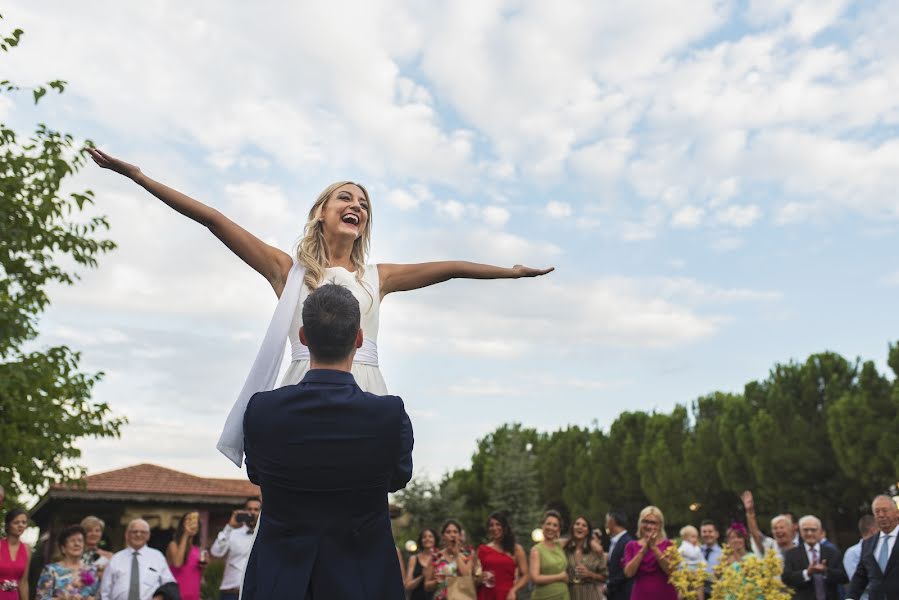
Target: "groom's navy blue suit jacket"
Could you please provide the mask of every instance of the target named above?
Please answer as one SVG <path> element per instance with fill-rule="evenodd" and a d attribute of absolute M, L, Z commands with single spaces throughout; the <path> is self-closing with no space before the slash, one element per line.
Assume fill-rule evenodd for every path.
<path fill-rule="evenodd" d="M 403 600 L 404 592 L 389 518 L 387 493 L 403 488 L 411 478 L 413 437 L 411 424 L 400 397 L 375 395 L 361 391 L 350 372 L 319 369 L 309 371 L 300 383 L 253 395 L 244 416 L 245 453 L 248 477 L 262 489 L 263 507 L 256 539 L 245 572 L 242 600 L 360 600 Z"/>

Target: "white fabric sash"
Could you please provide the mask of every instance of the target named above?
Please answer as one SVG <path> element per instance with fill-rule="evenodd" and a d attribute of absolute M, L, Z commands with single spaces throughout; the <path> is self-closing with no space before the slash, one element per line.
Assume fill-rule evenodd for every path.
<path fill-rule="evenodd" d="M 362 346 L 356 350 L 353 360 L 353 364 L 364 364 L 378 367 L 378 351 L 377 344 L 368 338 L 364 338 Z M 310 360 L 309 348 L 300 342 L 291 342 L 291 361 L 306 360 Z"/>
<path fill-rule="evenodd" d="M 241 391 L 227 418 L 216 448 L 238 466 L 242 465 L 244 450 L 243 417 L 250 398 L 257 392 L 274 389 L 286 347 L 290 326 L 300 299 L 306 268 L 295 262 L 288 275 L 285 285 L 258 353 Z"/>

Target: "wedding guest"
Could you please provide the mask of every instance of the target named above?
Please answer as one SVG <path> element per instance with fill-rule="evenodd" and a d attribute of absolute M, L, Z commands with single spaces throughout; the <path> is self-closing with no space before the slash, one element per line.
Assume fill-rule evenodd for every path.
<path fill-rule="evenodd" d="M 849 582 L 842 565 L 840 553 L 834 548 L 821 544 L 823 530 L 819 519 L 809 514 L 799 519 L 800 533 L 803 540 L 803 544 L 787 552 L 784 559 L 783 582 L 795 590 L 795 599 L 802 600 L 836 600 L 840 597 L 838 590 L 839 584 Z"/>
<path fill-rule="evenodd" d="M 83 562 L 85 543 L 85 530 L 79 525 L 72 525 L 62 530 L 57 539 L 62 556 L 59 562 L 46 565 L 43 569 L 37 583 L 35 600 L 51 600 L 55 598 L 96 600 L 99 594 L 100 577 L 95 566 Z"/>
<path fill-rule="evenodd" d="M 569 578 L 568 571 L 568 562 L 560 538 L 562 527 L 562 517 L 556 510 L 549 510 L 543 515 L 542 528 L 543 539 L 531 549 L 530 560 L 530 579 L 534 582 L 536 589 L 531 596 L 532 600 L 569 600 L 570 596 L 568 589 Z"/>
<path fill-rule="evenodd" d="M 104 521 L 95 516 L 88 516 L 81 520 L 80 525 L 84 531 L 84 552 L 81 560 L 87 565 L 95 566 L 101 576 L 102 572 L 108 564 L 113 555 L 113 553 L 101 548 L 100 544 L 102 540 L 105 527 Z"/>
<path fill-rule="evenodd" d="M 879 532 L 863 542 L 859 561 L 847 593 L 847 599 L 860 599 L 866 590 L 872 600 L 885 600 L 899 598 L 899 569 L 895 568 L 897 557 L 896 542 L 899 537 L 899 509 L 892 497 L 885 495 L 878 495 L 873 499 L 871 507 Z"/>
<path fill-rule="evenodd" d="M 718 542 L 720 535 L 717 525 L 713 520 L 707 520 L 702 521 L 700 528 L 700 535 L 702 542 L 701 550 L 703 555 L 703 560 L 706 564 L 707 579 L 704 588 L 704 598 L 711 598 L 712 579 L 714 570 L 720 559 L 722 553 L 722 549 Z"/>
<path fill-rule="evenodd" d="M 702 561 L 702 552 L 699 545 L 699 532 L 693 525 L 688 525 L 681 528 L 679 534 L 682 540 L 682 542 L 678 549 L 678 551 L 682 558 L 687 569 L 694 571 L 698 569 L 699 565 Z"/>
<path fill-rule="evenodd" d="M 609 577 L 606 587 L 606 593 L 609 600 L 630 600 L 633 580 L 625 577 L 622 562 L 625 546 L 634 539 L 627 530 L 627 517 L 623 512 L 613 511 L 606 514 L 606 531 L 610 538 L 608 557 Z"/>
<path fill-rule="evenodd" d="M 438 537 L 436 531 L 426 527 L 419 534 L 417 541 L 417 552 L 410 557 L 405 572 L 404 586 L 409 595 L 409 600 L 432 600 L 434 593 L 425 589 L 425 574 L 431 563 L 433 553 L 438 544 Z"/>
<path fill-rule="evenodd" d="M 726 561 L 728 565 L 739 563 L 746 557 L 752 553 L 750 549 L 751 543 L 749 533 L 746 528 L 742 523 L 735 522 L 731 524 L 726 533 L 726 542 L 728 550 Z"/>
<path fill-rule="evenodd" d="M 794 528 L 792 518 L 788 515 L 782 514 L 774 517 L 771 521 L 771 529 L 773 537 L 776 543 L 776 549 L 782 560 L 787 551 L 795 547 Z"/>
<path fill-rule="evenodd" d="M 447 593 L 450 578 L 458 576 L 466 576 L 471 575 L 472 569 L 471 560 L 466 554 L 462 537 L 462 526 L 458 521 L 450 519 L 442 526 L 440 534 L 441 546 L 434 554 L 426 569 L 425 580 L 425 590 L 434 592 L 433 600 L 447 600 Z"/>
<path fill-rule="evenodd" d="M 744 507 L 749 532 L 751 545 L 747 549 L 762 558 L 768 551 L 777 549 L 777 543 L 774 539 L 763 534 L 758 524 L 753 496 L 751 490 L 747 490 L 740 496 Z"/>
<path fill-rule="evenodd" d="M 28 569 L 30 558 L 28 549 L 20 539 L 28 525 L 28 513 L 19 507 L 10 510 L 5 514 L 4 521 L 5 538 L 0 540 L 0 600 L 29 600 Z"/>
<path fill-rule="evenodd" d="M 859 518 L 858 528 L 861 539 L 854 545 L 848 548 L 843 557 L 843 565 L 846 572 L 847 576 L 851 581 L 858 566 L 861 556 L 862 546 L 865 540 L 879 533 L 876 521 L 873 515 L 867 514 Z M 868 593 L 864 592 L 859 600 L 868 600 Z"/>
<path fill-rule="evenodd" d="M 157 550 L 146 546 L 150 536 L 150 526 L 144 519 L 134 519 L 128 525 L 126 532 L 126 548 L 114 554 L 101 579 L 100 596 L 101 600 L 150 600 L 159 587 L 174 580 L 163 554 Z"/>
<path fill-rule="evenodd" d="M 183 600 L 200 600 L 200 589 L 203 571 L 205 564 L 199 545 L 199 512 L 188 512 L 180 518 L 173 538 L 169 543 L 166 550 L 166 558 Z"/>
<path fill-rule="evenodd" d="M 667 538 L 664 528 L 664 518 L 662 512 L 656 506 L 646 506 L 639 515 L 638 541 L 629 542 L 625 549 L 624 562 L 625 575 L 634 579 L 631 600 L 677 600 L 677 592 L 668 581 L 670 567 L 664 553 L 672 544 Z"/>
<path fill-rule="evenodd" d="M 571 600 L 603 600 L 604 596 L 602 585 L 608 578 L 608 571 L 607 560 L 600 544 L 593 542 L 592 538 L 593 526 L 585 516 L 577 516 L 572 523 L 569 532 L 568 540 L 564 548 L 568 564 L 569 582 L 569 593 Z"/>
<path fill-rule="evenodd" d="M 260 497 L 251 497 L 246 500 L 243 509 L 234 510 L 229 521 L 218 535 L 210 548 L 210 554 L 217 558 L 225 558 L 225 566 L 220 588 L 220 600 L 238 600 L 246 566 L 253 546 L 255 528 L 262 506 Z"/>
<path fill-rule="evenodd" d="M 518 592 L 526 586 L 529 580 L 526 556 L 522 546 L 517 543 L 505 512 L 499 511 L 489 515 L 487 523 L 489 542 L 478 547 L 477 554 L 483 571 L 477 588 L 478 600 L 515 600 Z"/>

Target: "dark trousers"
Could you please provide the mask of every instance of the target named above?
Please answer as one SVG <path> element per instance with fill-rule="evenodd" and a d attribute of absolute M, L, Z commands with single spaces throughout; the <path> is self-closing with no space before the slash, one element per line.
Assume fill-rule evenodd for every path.
<path fill-rule="evenodd" d="M 239 594 L 234 592 L 221 592 L 218 600 L 239 600 Z"/>

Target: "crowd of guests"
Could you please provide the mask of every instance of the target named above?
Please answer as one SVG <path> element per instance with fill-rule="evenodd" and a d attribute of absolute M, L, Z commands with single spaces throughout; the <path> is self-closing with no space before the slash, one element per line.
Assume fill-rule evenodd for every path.
<path fill-rule="evenodd" d="M 148 523 L 142 519 L 135 519 L 128 523 L 125 534 L 126 548 L 114 554 L 100 547 L 105 525 L 101 519 L 89 515 L 79 523 L 63 528 L 56 537 L 59 559 L 42 568 L 33 596 L 36 600 L 200 600 L 202 577 L 210 555 L 224 560 L 225 565 L 219 599 L 224 600 L 237 600 L 244 571 L 252 544 L 254 529 L 261 510 L 261 499 L 255 497 L 247 499 L 242 508 L 233 511 L 230 520 L 218 534 L 208 551 L 200 547 L 200 521 L 198 511 L 186 512 L 180 519 L 164 553 L 148 546 L 151 531 Z M 30 552 L 20 539 L 28 525 L 28 513 L 20 508 L 8 510 L 4 517 L 4 536 L 0 541 L 0 600 L 30 600 L 29 577 Z"/>
<path fill-rule="evenodd" d="M 522 589 L 530 587 L 532 600 L 677 600 L 678 594 L 670 582 L 673 542 L 667 538 L 663 513 L 658 507 L 648 506 L 640 512 L 632 537 L 627 517 L 618 511 L 605 516 L 606 548 L 601 534 L 584 514 L 576 516 L 565 530 L 562 515 L 550 509 L 542 516 L 539 539 L 527 553 L 517 540 L 505 512 L 492 513 L 486 522 L 487 540 L 475 548 L 467 543 L 463 525 L 451 518 L 438 530 L 427 528 L 420 532 L 414 553 L 400 565 L 409 600 L 451 600 L 456 597 L 483 600 L 515 600 Z M 859 519 L 860 541 L 842 553 L 814 515 L 779 514 L 770 521 L 770 537 L 759 526 L 751 493 L 743 493 L 746 522 L 735 522 L 725 529 L 723 545 L 717 523 L 709 520 L 681 528 L 677 548 L 678 568 L 705 570 L 706 587 L 698 592 L 700 600 L 711 598 L 715 569 L 739 569 L 746 557 L 775 553 L 783 563 L 781 578 L 799 600 L 875 600 L 899 598 L 899 555 L 893 552 L 899 528 L 899 510 L 890 496 L 876 496 L 871 505 L 872 513 Z M 147 546 L 151 528 L 142 518 L 131 521 L 126 528 L 126 548 L 114 554 L 101 548 L 105 524 L 93 515 L 61 530 L 56 538 L 60 559 L 43 567 L 33 594 L 37 600 L 57 598 L 89 600 L 200 600 L 201 577 L 210 555 L 225 560 L 219 599 L 237 600 L 261 507 L 260 498 L 249 498 L 215 537 L 208 553 L 199 546 L 199 513 L 184 513 L 164 553 Z M 29 549 L 20 539 L 28 525 L 27 511 L 15 507 L 4 515 L 4 536 L 0 541 L 0 600 L 29 600 Z"/>
<path fill-rule="evenodd" d="M 899 553 L 892 552 L 899 529 L 899 508 L 890 496 L 876 496 L 871 505 L 872 513 L 859 519 L 860 540 L 844 553 L 828 537 L 819 518 L 809 514 L 798 519 L 792 513 L 779 514 L 771 520 L 771 537 L 761 533 L 751 492 L 743 494 L 746 522 L 732 522 L 725 530 L 723 541 L 717 523 L 707 520 L 681 528 L 677 547 L 666 535 L 664 515 L 658 507 L 648 505 L 640 512 L 636 525 L 636 538 L 629 533 L 627 516 L 615 511 L 606 515 L 605 526 L 609 542 L 604 548 L 600 530 L 594 529 L 586 516 L 575 517 L 566 533 L 560 513 L 550 510 L 543 515 L 540 538 L 527 555 L 516 539 L 503 512 L 492 513 L 487 521 L 488 541 L 475 548 L 465 543 L 465 533 L 458 521 L 448 520 L 439 531 L 424 529 L 417 539 L 417 551 L 404 566 L 404 581 L 410 600 L 440 600 L 475 597 L 479 600 L 514 600 L 521 589 L 530 586 L 532 600 L 678 600 L 678 594 L 669 577 L 675 568 L 702 571 L 698 598 L 711 599 L 716 579 L 728 568 L 741 574 L 747 557 L 773 554 L 780 560 L 780 580 L 798 600 L 899 600 Z"/>

